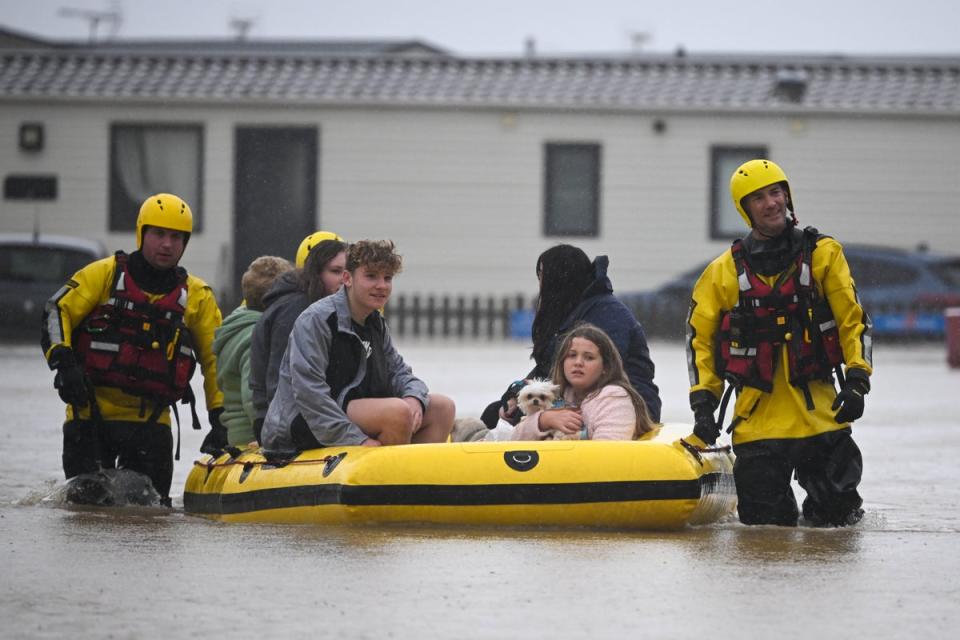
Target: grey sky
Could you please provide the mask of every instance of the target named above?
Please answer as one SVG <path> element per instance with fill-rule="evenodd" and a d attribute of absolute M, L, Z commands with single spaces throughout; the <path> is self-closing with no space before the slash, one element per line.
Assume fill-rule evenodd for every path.
<path fill-rule="evenodd" d="M 124 38 L 228 37 L 233 33 L 228 25 L 231 18 L 253 18 L 252 38 L 419 38 L 463 55 L 520 54 L 527 36 L 534 38 L 539 53 L 606 53 L 631 50 L 634 33 L 649 34 L 643 50 L 668 53 L 681 44 L 690 52 L 805 52 L 857 54 L 960 54 L 960 3 L 955 0 L 811 0 L 766 3 L 713 0 L 681 0 L 646 2 L 639 0 L 591 0 L 579 2 L 552 0 L 163 0 L 0 0 L 0 25 L 53 38 L 85 39 L 89 32 L 87 21 L 58 15 L 61 7 L 101 10 L 120 5 L 124 19 L 117 35 Z"/>

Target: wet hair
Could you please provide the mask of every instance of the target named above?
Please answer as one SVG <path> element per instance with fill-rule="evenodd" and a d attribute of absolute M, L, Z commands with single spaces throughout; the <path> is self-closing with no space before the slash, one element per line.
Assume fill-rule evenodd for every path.
<path fill-rule="evenodd" d="M 402 268 L 402 256 L 396 253 L 393 241 L 389 240 L 361 240 L 351 245 L 347 253 L 346 270 L 352 273 L 360 266 L 394 275 L 400 272 Z"/>
<path fill-rule="evenodd" d="M 636 418 L 635 437 L 651 431 L 654 423 L 650 416 L 645 402 L 631 384 L 625 372 L 621 357 L 615 345 L 605 331 L 590 323 L 580 323 L 564 335 L 556 353 L 551 372 L 551 380 L 558 385 L 561 397 L 570 386 L 564 374 L 564 361 L 574 339 L 583 338 L 597 346 L 603 363 L 603 369 L 594 389 L 587 397 L 593 396 L 606 386 L 615 385 L 622 387 L 628 394 L 634 407 Z"/>
<path fill-rule="evenodd" d="M 321 277 L 324 270 L 333 259 L 341 253 L 347 251 L 349 245 L 345 242 L 329 239 L 320 242 L 310 250 L 300 273 L 300 287 L 307 295 L 308 299 L 311 303 L 335 292 L 327 290 Z"/>
<path fill-rule="evenodd" d="M 261 256 L 254 260 L 243 275 L 241 281 L 241 290 L 248 309 L 260 311 L 264 311 L 263 298 L 277 277 L 284 273 L 293 270 L 294 266 L 286 259 L 274 256 Z"/>
<path fill-rule="evenodd" d="M 532 327 L 533 349 L 532 356 L 540 367 L 549 368 L 553 354 L 550 348 L 553 338 L 563 322 L 580 302 L 583 294 L 594 279 L 594 267 L 588 256 L 580 249 L 571 245 L 561 244 L 542 252 L 537 261 L 536 272 L 541 280 L 539 300 Z"/>

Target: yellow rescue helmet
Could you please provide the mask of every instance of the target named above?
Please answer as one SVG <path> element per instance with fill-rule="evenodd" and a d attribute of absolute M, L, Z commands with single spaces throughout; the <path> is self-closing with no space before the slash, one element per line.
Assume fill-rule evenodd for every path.
<path fill-rule="evenodd" d="M 161 227 L 183 232 L 188 235 L 192 233 L 193 223 L 192 211 L 185 201 L 176 195 L 165 193 L 160 193 L 148 197 L 141 206 L 136 224 L 136 237 L 138 250 L 142 247 L 144 227 L 149 226 Z"/>
<path fill-rule="evenodd" d="M 779 183 L 783 184 L 787 194 L 787 208 L 793 213 L 793 200 L 787 177 L 781 168 L 775 163 L 766 159 L 753 159 L 739 166 L 734 172 L 730 181 L 730 191 L 734 205 L 746 223 L 748 227 L 753 228 L 753 223 L 743 206 L 742 202 L 745 197 L 757 190 Z"/>
<path fill-rule="evenodd" d="M 335 240 L 343 242 L 343 238 L 335 233 L 321 230 L 306 236 L 300 244 L 296 253 L 295 264 L 297 268 L 303 268 L 308 255 L 311 250 L 320 243 L 327 240 Z"/>

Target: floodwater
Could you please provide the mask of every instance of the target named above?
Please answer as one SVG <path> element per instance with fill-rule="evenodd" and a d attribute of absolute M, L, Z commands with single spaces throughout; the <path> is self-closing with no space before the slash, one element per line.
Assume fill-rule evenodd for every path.
<path fill-rule="evenodd" d="M 853 428 L 865 458 L 865 520 L 850 529 L 746 527 L 734 521 L 669 533 L 412 527 L 338 527 L 223 524 L 184 514 L 181 509 L 67 507 L 45 499 L 62 484 L 60 460 L 62 409 L 37 346 L 0 346 L 0 400 L 7 416 L 0 429 L 4 466 L 0 479 L 0 638 L 120 638 L 309 636 L 319 638 L 688 638 L 701 633 L 713 638 L 946 637 L 960 624 L 960 432 L 960 371 L 948 369 L 943 345 L 877 346 L 876 371 L 865 417 Z M 457 399 L 459 415 L 473 415 L 528 369 L 527 348 L 519 343 L 434 344 L 405 342 L 399 350 L 433 389 Z M 687 423 L 685 360 L 679 343 L 651 344 L 664 400 L 664 420 Z M 173 487 L 175 508 L 203 432 L 183 431 L 183 458 L 177 465 Z"/>

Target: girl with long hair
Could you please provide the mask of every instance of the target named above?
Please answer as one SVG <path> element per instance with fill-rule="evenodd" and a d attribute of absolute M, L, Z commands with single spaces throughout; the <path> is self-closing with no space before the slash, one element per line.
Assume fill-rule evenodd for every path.
<path fill-rule="evenodd" d="M 609 336 L 596 326 L 585 323 L 577 326 L 563 337 L 552 368 L 551 378 L 556 387 L 563 406 L 535 412 L 520 421 L 513 433 L 513 440 L 538 440 L 550 438 L 610 440 L 631 440 L 649 431 L 654 427 L 645 402 L 628 380 L 619 353 Z"/>

